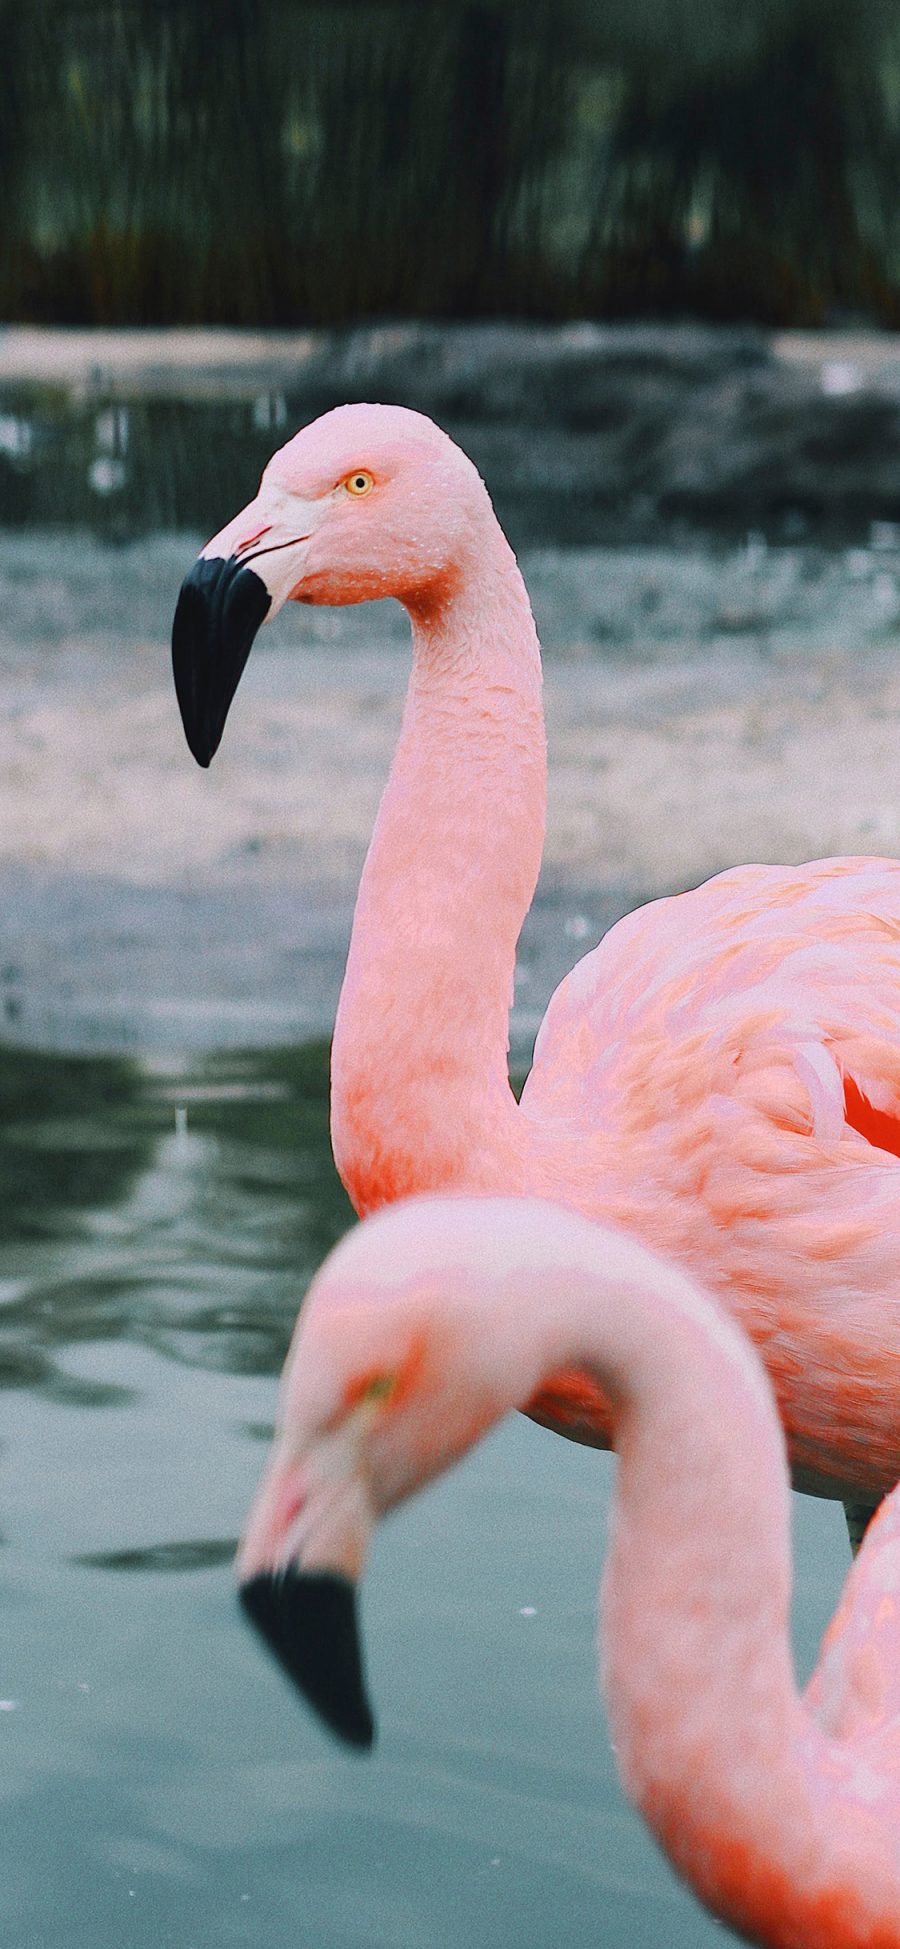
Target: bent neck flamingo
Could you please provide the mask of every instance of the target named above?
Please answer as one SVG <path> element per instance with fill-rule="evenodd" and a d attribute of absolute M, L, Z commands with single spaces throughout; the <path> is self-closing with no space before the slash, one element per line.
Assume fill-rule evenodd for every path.
<path fill-rule="evenodd" d="M 413 666 L 400 738 L 362 877 L 332 1050 L 332 1132 L 336 1164 L 361 1215 L 409 1193 L 452 1190 L 543 1195 L 622 1226 L 708 1283 L 761 1346 L 779 1397 L 796 1486 L 872 1507 L 900 1474 L 900 872 L 894 861 L 822 861 L 803 867 L 743 867 L 626 917 L 570 974 L 552 998 L 519 1104 L 507 1080 L 508 1020 L 517 938 L 536 883 L 544 827 L 545 749 L 538 642 L 523 581 L 475 467 L 431 421 L 404 408 L 358 405 L 335 409 L 300 432 L 268 463 L 256 498 L 208 544 L 182 587 L 172 633 L 175 682 L 189 744 L 200 764 L 210 763 L 256 631 L 289 599 L 340 604 L 393 594 L 412 618 Z M 565 1435 L 606 1446 L 610 1409 L 586 1377 L 568 1373 L 545 1385 L 530 1411 Z"/>
<path fill-rule="evenodd" d="M 589 1371 L 613 1405 L 613 1438 L 620 1457 L 601 1595 L 601 1671 L 617 1765 L 625 1788 L 680 1873 L 708 1907 L 753 1942 L 802 1949 L 899 1949 L 900 1930 L 900 1487 L 871 1524 L 809 1687 L 797 1696 L 788 1637 L 790 1582 L 789 1489 L 784 1443 L 771 1390 L 750 1341 L 683 1274 L 624 1236 L 541 1200 L 416 1199 L 370 1219 L 341 1242 L 313 1281 L 285 1367 L 273 1455 L 249 1518 L 237 1561 L 245 1608 L 291 1676 L 337 1732 L 361 1747 L 374 1737 L 358 1642 L 355 1594 L 376 1520 L 461 1456 L 500 1416 L 529 1402 L 543 1379 L 568 1364 Z"/>

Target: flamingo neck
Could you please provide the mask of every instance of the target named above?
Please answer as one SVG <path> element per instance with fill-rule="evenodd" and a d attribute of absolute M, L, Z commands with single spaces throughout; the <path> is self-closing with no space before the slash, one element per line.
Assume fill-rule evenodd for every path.
<path fill-rule="evenodd" d="M 674 1863 L 709 1906 L 754 1940 L 823 1949 L 900 1944 L 900 1933 L 878 1933 L 900 1910 L 900 1891 L 889 1804 L 872 1805 L 872 1771 L 859 1769 L 847 1744 L 828 1736 L 796 1691 L 789 1637 L 790 1509 L 783 1436 L 757 1360 L 743 1339 L 679 1273 L 623 1238 L 591 1226 L 574 1279 L 569 1246 L 564 1298 L 514 1218 L 524 1263 L 534 1264 L 532 1307 L 546 1374 L 564 1364 L 589 1372 L 613 1404 L 619 1469 L 601 1597 L 601 1667 L 617 1761 L 625 1786 Z"/>
<path fill-rule="evenodd" d="M 894 1829 L 896 1746 L 890 1744 L 897 1684 L 864 1659 L 850 1676 L 851 1712 L 840 1734 L 840 1683 L 802 1701 L 796 1691 L 788 1629 L 790 1590 L 789 1484 L 784 1441 L 771 1391 L 750 1342 L 677 1269 L 625 1236 L 548 1202 L 526 1198 L 416 1200 L 374 1222 L 389 1229 L 390 1248 L 379 1255 L 378 1283 L 417 1291 L 423 1264 L 431 1267 L 428 1304 L 442 1304 L 442 1401 L 430 1397 L 419 1426 L 418 1478 L 424 1480 L 562 1368 L 587 1372 L 613 1405 L 614 1442 L 620 1461 L 601 1596 L 601 1664 L 613 1742 L 623 1783 L 675 1865 L 709 1907 L 753 1941 L 799 1949 L 899 1949 L 900 1877 Z M 896 1584 L 896 1556 L 889 1556 L 882 1581 L 868 1567 L 865 1546 L 842 1610 L 843 1631 L 829 1641 L 833 1655 L 866 1608 L 859 1600 L 871 1582 L 876 1605 Z M 340 1247 L 342 1272 L 371 1286 L 370 1233 L 363 1227 Z M 873 1722 L 888 1739 L 880 1758 L 870 1742 Z M 880 1690 L 889 1703 L 871 1717 Z M 852 1728 L 862 1714 L 862 1744 Z"/>
<path fill-rule="evenodd" d="M 487 505 L 474 529 L 452 588 L 410 604 L 414 657 L 401 734 L 362 876 L 332 1051 L 332 1139 L 337 1166 L 360 1214 L 415 1191 L 519 1185 L 521 1121 L 507 1078 L 508 1023 L 518 936 L 536 884 L 544 835 L 546 768 L 539 647 L 525 587 L 510 548 Z"/>

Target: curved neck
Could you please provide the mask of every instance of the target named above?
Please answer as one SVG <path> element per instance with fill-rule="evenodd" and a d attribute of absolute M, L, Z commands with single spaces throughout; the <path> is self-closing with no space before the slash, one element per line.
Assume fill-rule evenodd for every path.
<path fill-rule="evenodd" d="M 626 1238 L 544 1206 L 538 1237 L 530 1236 L 529 1204 L 521 1201 L 505 1222 L 516 1242 L 515 1331 L 523 1334 L 522 1304 L 530 1307 L 543 1378 L 562 1364 L 589 1371 L 614 1405 L 615 1445 L 620 1460 L 601 1598 L 601 1667 L 616 1757 L 624 1784 L 680 1872 L 716 1912 L 759 1941 L 833 1948 L 900 1940 L 877 1929 L 900 1911 L 900 1878 L 890 1826 L 893 1799 L 873 1808 L 870 1769 L 858 1787 L 851 1748 L 828 1735 L 796 1691 L 789 1636 L 790 1498 L 783 1437 L 771 1393 L 750 1344 L 681 1274 Z"/>
<path fill-rule="evenodd" d="M 536 884 L 544 834 L 546 769 L 539 649 L 528 599 L 514 556 L 487 506 L 474 528 L 453 588 L 411 604 L 414 659 L 402 730 L 362 877 L 336 1025 L 332 1058 L 332 1136 L 337 1166 L 360 1213 L 415 1190 L 515 1185 L 519 1119 L 507 1071 L 508 1026 L 517 939 Z"/>
<path fill-rule="evenodd" d="M 789 1489 L 784 1442 L 770 1389 L 749 1341 L 682 1274 L 626 1237 L 555 1206 L 527 1199 L 462 1201 L 406 1207 L 405 1219 L 418 1253 L 443 1268 L 449 1294 L 457 1271 L 466 1348 L 484 1347 L 483 1398 L 493 1402 L 491 1417 L 524 1403 L 550 1374 L 569 1366 L 589 1373 L 613 1405 L 614 1442 L 620 1461 L 601 1598 L 601 1663 L 613 1739 L 622 1780 L 675 1865 L 712 1909 L 756 1940 L 825 1949 L 900 1943 L 900 1934 L 877 1932 L 900 1912 L 900 1877 L 891 1826 L 893 1794 L 878 1802 L 879 1760 L 859 1764 L 852 1740 L 828 1736 L 823 1715 L 797 1695 L 789 1639 L 790 1562 Z M 841 1617 L 852 1621 L 868 1577 L 866 1548 Z"/>
<path fill-rule="evenodd" d="M 599 1382 L 621 1390 L 614 1444 L 620 1461 L 601 1596 L 601 1668 L 612 1738 L 623 1783 L 674 1863 L 718 1913 L 750 1924 L 769 1900 L 774 1870 L 781 1895 L 819 1835 L 800 1755 L 805 1721 L 795 1684 L 789 1637 L 790 1569 L 789 1494 L 782 1439 L 768 1395 L 729 1329 L 717 1343 L 688 1306 L 672 1313 L 655 1292 L 643 1296 L 643 1319 L 632 1290 L 627 1297 L 628 1325 L 610 1321 L 617 1342 L 613 1362 L 596 1346 L 591 1364 Z"/>

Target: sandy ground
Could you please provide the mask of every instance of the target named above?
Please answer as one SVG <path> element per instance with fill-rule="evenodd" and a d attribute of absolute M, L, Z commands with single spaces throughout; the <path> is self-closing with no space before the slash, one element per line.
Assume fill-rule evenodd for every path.
<path fill-rule="evenodd" d="M 3 901 L 0 1001 L 6 1038 L 32 1045 L 156 1051 L 291 1039 L 330 1030 L 359 870 L 396 737 L 408 667 L 406 619 L 394 604 L 336 613 L 293 607 L 260 635 L 213 768 L 200 773 L 184 747 L 168 669 L 168 628 L 177 588 L 200 537 L 171 536 L 113 551 L 72 533 L 0 537 L 0 891 Z M 733 861 L 899 850 L 900 660 L 895 646 L 900 550 L 879 545 L 838 558 L 749 547 L 724 552 L 537 552 L 522 559 L 544 637 L 551 788 L 544 873 L 522 943 L 513 1030 L 516 1052 L 525 1051 L 555 981 L 616 917 L 644 898 L 690 885 Z"/>

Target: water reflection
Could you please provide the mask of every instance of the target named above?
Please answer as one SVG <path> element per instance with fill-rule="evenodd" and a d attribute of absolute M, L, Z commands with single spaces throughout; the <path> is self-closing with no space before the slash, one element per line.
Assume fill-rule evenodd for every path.
<path fill-rule="evenodd" d="M 89 1552 L 73 1556 L 72 1563 L 77 1566 L 110 1571 L 167 1573 L 202 1570 L 231 1563 L 237 1546 L 237 1538 L 223 1539 L 201 1539 L 150 1545 L 140 1549 L 125 1549 Z"/>
<path fill-rule="evenodd" d="M 313 1270 L 353 1216 L 331 1163 L 327 1134 L 328 1048 L 314 1045 L 295 1050 L 205 1060 L 187 1071 L 154 1073 L 120 1060 L 55 1059 L 6 1049 L 0 1091 L 0 1387 L 25 1387 L 84 1406 L 103 1406 L 122 1397 L 116 1384 L 68 1372 L 65 1351 L 80 1342 L 124 1339 L 156 1348 L 174 1360 L 246 1374 L 278 1373 L 301 1294 Z"/>
<path fill-rule="evenodd" d="M 7 377 L 0 390 L 0 526 L 15 531 L 76 526 L 114 544 L 175 530 L 212 534 L 246 502 L 274 449 L 316 416 L 345 401 L 376 398 L 426 411 L 460 442 L 488 481 L 498 515 L 515 546 L 637 544 L 715 534 L 737 539 L 750 528 L 771 541 L 873 542 L 877 529 L 898 535 L 897 444 L 886 399 L 869 389 L 853 401 L 850 426 L 846 399 L 822 397 L 815 368 L 800 381 L 765 353 L 762 343 L 700 330 L 642 344 L 639 327 L 619 344 L 602 342 L 603 327 L 586 327 L 598 340 L 583 359 L 565 337 L 542 340 L 474 327 L 470 340 L 427 327 L 399 326 L 394 346 L 379 332 L 322 334 L 294 356 L 296 384 L 268 385 L 264 373 L 219 371 L 181 398 L 147 388 L 145 372 L 96 371 L 75 389 Z M 748 360 L 768 401 L 767 411 L 755 410 L 756 391 L 743 385 Z M 687 468 L 678 458 L 702 436 L 701 457 Z M 729 376 L 729 385 L 709 390 L 717 366 Z M 470 396 L 458 375 L 475 373 Z"/>
<path fill-rule="evenodd" d="M 246 499 L 248 488 L 268 458 L 288 415 L 259 414 L 254 401 L 193 403 L 168 400 L 117 401 L 114 397 L 78 402 L 43 388 L 26 387 L 7 391 L 0 420 L 0 524 L 14 529 L 86 523 L 111 540 L 176 527 L 205 528 L 211 506 Z"/>
<path fill-rule="evenodd" d="M 423 405 L 460 438 L 477 463 L 490 473 L 497 511 L 515 539 L 568 542 L 595 539 L 599 521 L 611 519 L 606 483 L 592 479 L 576 502 L 567 494 L 549 495 L 531 457 L 528 437 L 505 438 L 495 461 L 491 427 L 459 420 L 452 399 L 447 411 L 443 399 L 407 402 L 403 388 L 381 374 L 375 387 L 367 374 L 344 373 L 337 369 L 294 393 L 268 389 L 237 399 L 184 400 L 141 396 L 125 401 L 102 391 L 88 401 L 34 386 L 6 387 L 0 400 L 0 526 L 14 530 L 76 526 L 114 544 L 175 529 L 211 534 L 246 501 L 274 449 L 305 423 L 344 400 L 370 396 Z M 629 527 L 617 505 L 612 525 Z"/>

